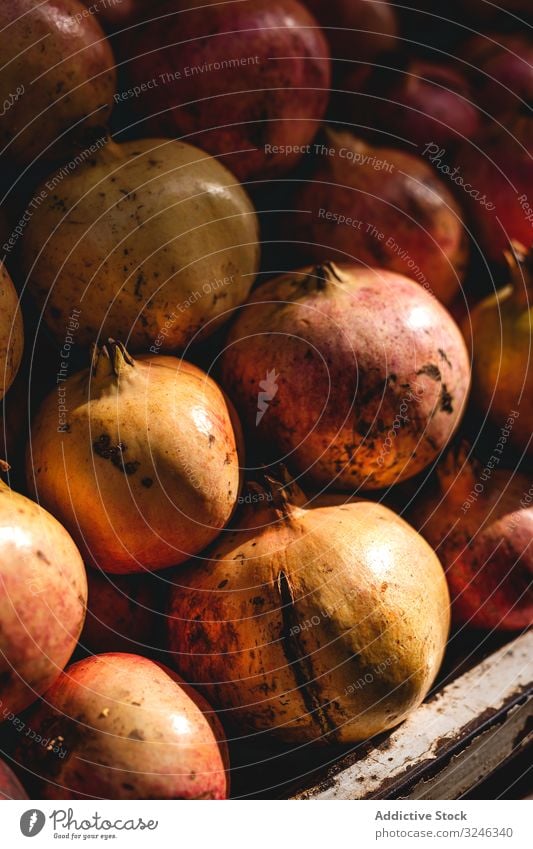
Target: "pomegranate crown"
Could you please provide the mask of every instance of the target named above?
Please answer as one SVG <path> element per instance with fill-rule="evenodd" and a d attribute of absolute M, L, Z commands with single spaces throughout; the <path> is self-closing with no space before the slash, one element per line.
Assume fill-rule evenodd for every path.
<path fill-rule="evenodd" d="M 289 518 L 294 508 L 300 507 L 306 504 L 308 500 L 304 493 L 289 473 L 287 469 L 281 462 L 274 466 L 266 467 L 259 471 L 254 479 L 247 481 L 246 488 L 253 493 L 260 493 L 267 496 L 266 500 L 270 505 L 281 517 Z"/>
<path fill-rule="evenodd" d="M 96 377 L 105 374 L 107 375 L 113 373 L 117 378 L 125 365 L 134 366 L 135 362 L 122 342 L 109 338 L 106 344 L 101 347 L 94 344 L 92 348 L 91 359 L 91 374 Z"/>

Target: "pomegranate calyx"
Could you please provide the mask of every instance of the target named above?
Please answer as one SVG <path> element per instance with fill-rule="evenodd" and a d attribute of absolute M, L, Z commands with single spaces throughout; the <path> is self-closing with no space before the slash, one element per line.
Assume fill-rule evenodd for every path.
<path fill-rule="evenodd" d="M 258 476 L 256 480 L 252 480 L 247 483 L 247 488 L 250 492 L 262 496 L 258 499 L 258 503 L 267 503 L 270 509 L 274 511 L 280 519 L 289 520 L 296 509 L 303 507 L 309 502 L 303 491 L 293 479 L 284 465 L 280 463 L 273 467 L 265 468 Z"/>
<path fill-rule="evenodd" d="M 319 290 L 325 289 L 328 284 L 334 282 L 342 282 L 342 273 L 338 267 L 332 261 L 325 261 L 327 262 L 317 264 L 312 270 L 305 281 L 306 285 L 310 284 Z"/>
<path fill-rule="evenodd" d="M 110 338 L 107 343 L 100 348 L 96 345 L 93 345 L 91 361 L 91 377 L 101 379 L 107 378 L 113 375 L 118 378 L 123 371 L 125 367 L 135 367 L 135 361 L 128 353 L 123 343 Z"/>

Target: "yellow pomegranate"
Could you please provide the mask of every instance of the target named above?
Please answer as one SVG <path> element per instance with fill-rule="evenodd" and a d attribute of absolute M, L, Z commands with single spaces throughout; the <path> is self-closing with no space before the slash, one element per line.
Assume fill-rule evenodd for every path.
<path fill-rule="evenodd" d="M 293 483 L 281 489 L 271 480 L 266 486 L 250 483 L 238 529 L 212 549 L 210 561 L 195 562 L 175 574 L 169 612 L 169 645 L 179 672 L 212 702 L 224 721 L 235 723 L 241 733 L 269 732 L 288 742 L 349 743 L 367 738 L 401 722 L 425 697 L 440 667 L 449 628 L 449 598 L 444 573 L 434 551 L 407 523 L 381 504 L 360 501 L 347 503 L 335 495 L 309 503 Z"/>
<path fill-rule="evenodd" d="M 69 529 L 83 552 L 86 562 L 112 573 L 139 572 L 164 568 L 184 561 L 211 543 L 230 519 L 239 494 L 240 482 L 239 452 L 240 434 L 234 430 L 235 419 L 221 390 L 208 375 L 189 363 L 170 357 L 132 359 L 121 344 L 112 342 L 95 352 L 92 367 L 72 376 L 45 400 L 33 424 L 27 456 L 27 479 L 38 499 Z"/>
<path fill-rule="evenodd" d="M 42 189 L 45 197 L 29 224 L 24 239 L 24 266 L 33 292 L 44 311 L 45 320 L 58 339 L 64 340 L 66 323 L 73 309 L 80 310 L 76 343 L 88 347 L 101 336 L 105 340 L 109 335 L 124 340 L 132 351 L 169 351 L 185 348 L 191 340 L 209 335 L 247 296 L 259 266 L 258 222 L 249 198 L 236 178 L 219 161 L 189 144 L 161 139 L 146 139 L 117 145 L 111 142 L 101 148 L 94 157 L 65 176 L 61 171 L 47 179 Z"/>

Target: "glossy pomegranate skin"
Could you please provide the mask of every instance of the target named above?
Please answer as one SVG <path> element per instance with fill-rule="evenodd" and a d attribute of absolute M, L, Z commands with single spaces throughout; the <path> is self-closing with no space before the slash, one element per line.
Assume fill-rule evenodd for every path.
<path fill-rule="evenodd" d="M 296 0 L 248 0 L 214 5 L 207 13 L 202 8 L 181 12 L 179 7 L 188 9 L 189 3 L 168 4 L 161 9 L 162 20 L 147 23 L 132 42 L 127 70 L 132 85 L 141 86 L 151 80 L 151 88 L 132 101 L 132 105 L 142 117 L 147 131 L 183 138 L 217 156 L 241 179 L 276 176 L 290 170 L 302 155 L 300 148 L 312 140 L 324 115 L 329 97 L 330 75 L 329 46 L 314 17 Z M 283 145 L 295 148 L 290 154 L 276 150 Z"/>
<path fill-rule="evenodd" d="M 25 735 L 20 735 L 15 755 L 35 776 L 37 798 L 61 800 L 81 799 L 180 800 L 207 799 L 226 799 L 229 787 L 227 748 L 223 730 L 210 705 L 175 673 L 163 665 L 136 654 L 113 652 L 87 657 L 69 666 L 28 716 L 28 724 L 44 738 L 50 737 L 61 750 L 60 755 L 50 748 L 38 745 Z"/>

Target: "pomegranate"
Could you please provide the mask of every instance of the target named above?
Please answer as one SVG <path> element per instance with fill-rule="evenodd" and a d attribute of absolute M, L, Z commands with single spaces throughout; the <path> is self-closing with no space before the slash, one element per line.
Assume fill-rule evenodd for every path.
<path fill-rule="evenodd" d="M 504 125 L 494 124 L 477 137 L 473 142 L 462 147 L 457 154 L 456 163 L 469 184 L 485 193 L 490 203 L 479 204 L 476 194 L 464 193 L 464 199 L 472 219 L 479 246 L 487 260 L 500 262 L 511 238 L 527 245 L 531 244 L 533 233 L 533 199 L 531 189 L 533 182 L 533 118 L 518 113 Z"/>
<path fill-rule="evenodd" d="M 520 472 L 500 469 L 501 452 L 496 451 L 484 465 L 470 459 L 468 446 L 462 445 L 457 455 L 454 450 L 437 468 L 437 480 L 432 490 L 419 499 L 410 517 L 412 523 L 435 549 L 443 564 L 452 597 L 452 611 L 457 623 L 488 629 L 511 630 L 525 628 L 533 624 L 533 490 L 530 477 Z"/>
<path fill-rule="evenodd" d="M 213 548 L 210 562 L 194 562 L 176 575 L 169 606 L 169 645 L 180 673 L 204 691 L 226 719 L 237 725 L 240 733 L 270 732 L 286 742 L 353 743 L 398 724 L 426 695 L 440 666 L 449 628 L 449 599 L 443 572 L 435 553 L 401 518 L 380 504 L 330 497 L 309 502 L 294 483 L 281 487 L 269 479 L 263 484 L 250 483 L 251 502 L 245 508 L 236 531 Z"/>
<path fill-rule="evenodd" d="M 87 577 L 89 589 L 87 611 L 84 628 L 80 640 L 80 645 L 93 653 L 116 652 L 136 652 L 146 655 L 158 648 L 160 644 L 158 640 L 160 600 L 161 591 L 158 585 L 147 575 L 110 576 L 93 569 L 89 569 Z"/>
<path fill-rule="evenodd" d="M 235 432 L 227 400 L 211 378 L 193 365 L 173 358 L 131 358 L 121 344 L 111 342 L 95 353 L 92 367 L 68 378 L 62 386 L 47 397 L 34 421 L 27 459 L 27 480 L 35 495 L 69 528 L 84 554 L 86 562 L 112 573 L 127 573 L 161 569 L 182 562 L 211 543 L 230 519 L 239 495 L 240 477 L 238 450 L 240 434 Z"/>
<path fill-rule="evenodd" d="M 36 158 L 43 155 L 47 158 L 73 156 L 73 147 L 83 145 L 83 139 L 99 128 L 105 127 L 110 116 L 116 84 L 115 65 L 112 50 L 95 16 L 78 0 L 47 0 L 37 3 L 32 0 L 2 0 L 0 7 L 0 101 L 3 105 L 3 115 L 0 119 L 0 146 L 11 160 L 30 166 Z"/>
<path fill-rule="evenodd" d="M 379 66 L 362 78 L 362 70 L 358 67 L 346 76 L 342 89 L 355 92 L 353 96 L 342 95 L 344 121 L 357 123 L 363 113 L 366 124 L 403 143 L 420 152 L 430 143 L 446 146 L 450 146 L 472 136 L 480 127 L 480 116 L 477 108 L 472 101 L 472 94 L 466 79 L 458 70 L 443 64 L 415 58 L 407 59 L 403 56 L 400 61 L 387 60 L 386 67 Z"/>
<path fill-rule="evenodd" d="M 12 771 L 4 761 L 0 760 L 0 800 L 23 800 L 28 798 L 20 783 Z"/>
<path fill-rule="evenodd" d="M 494 35 L 479 35 L 468 40 L 461 50 L 461 55 L 466 62 L 476 90 L 476 99 L 491 115 L 502 115 L 510 111 L 520 109 L 524 103 L 533 103 L 533 43 L 523 34 L 496 34 Z"/>
<path fill-rule="evenodd" d="M 65 529 L 39 505 L 11 489 L 0 479 L 0 722 L 11 718 L 37 699 L 54 681 L 67 663 L 76 645 L 84 621 L 87 592 L 85 569 L 79 553 Z"/>
<path fill-rule="evenodd" d="M 38 799 L 224 799 L 228 790 L 226 745 L 221 727 L 208 704 L 174 673 L 160 664 L 133 654 L 110 653 L 90 657 L 71 665 L 47 693 L 44 700 L 32 713 L 29 719 L 32 729 L 51 741 L 48 748 L 34 744 L 23 737 L 17 752 L 18 759 L 39 778 Z M 51 747 L 52 743 L 61 747 L 58 755 Z"/>
<path fill-rule="evenodd" d="M 533 418 L 533 364 L 531 347 L 533 304 L 533 248 L 528 252 L 515 242 L 513 249 L 506 254 L 510 273 L 510 281 L 508 286 L 477 304 L 463 323 L 463 331 L 472 351 L 472 403 L 483 415 L 487 414 L 493 423 L 501 428 L 513 411 L 517 413 L 510 434 L 510 441 L 519 450 L 533 454 L 532 422 Z"/>
<path fill-rule="evenodd" d="M 0 400 L 4 396 L 12 384 L 21 363 L 24 341 L 24 335 L 22 317 L 18 297 L 10 277 L 3 263 L 0 260 Z"/>
<path fill-rule="evenodd" d="M 385 0 L 305 0 L 305 5 L 309 7 L 323 27 L 330 45 L 333 59 L 351 59 L 359 61 L 370 61 L 381 53 L 392 50 L 395 46 L 398 35 L 398 24 L 396 12 L 392 4 Z"/>
<path fill-rule="evenodd" d="M 324 115 L 329 97 L 330 65 L 328 45 L 314 17 L 296 0 L 252 0 L 217 3 L 206 8 L 190 9 L 189 0 L 174 0 L 160 9 L 160 17 L 145 24 L 132 40 L 129 72 L 132 91 L 136 85 L 142 91 L 131 103 L 147 121 L 150 130 L 158 134 L 185 137 L 214 155 L 223 157 L 240 179 L 278 176 L 290 170 L 312 140 Z"/>
<path fill-rule="evenodd" d="M 356 261 L 373 266 L 380 266 L 414 278 L 445 303 L 451 303 L 458 289 L 465 271 L 468 249 L 460 211 L 451 194 L 429 164 L 411 154 L 395 149 L 373 147 L 347 132 L 337 132 L 327 129 L 310 174 L 295 190 L 290 202 L 292 212 L 283 219 L 283 237 L 293 240 L 303 261 Z"/>
<path fill-rule="evenodd" d="M 344 490 L 381 488 L 413 476 L 427 466 L 445 446 L 460 421 L 469 387 L 469 362 L 461 333 L 445 309 L 413 281 L 388 271 L 350 265 L 310 267 L 269 281 L 258 288 L 233 325 L 222 360 L 222 380 L 249 430 L 287 462 L 316 485 L 331 485 Z"/>
<path fill-rule="evenodd" d="M 179 142 L 151 139 L 103 146 L 94 158 L 67 176 L 57 175 L 47 180 L 44 189 L 55 186 L 32 217 L 25 234 L 24 266 L 31 290 L 44 310 L 45 320 L 61 344 L 73 309 L 80 313 L 74 342 L 87 347 L 99 337 L 116 336 L 127 341 L 131 350 L 175 350 L 213 332 L 234 307 L 246 299 L 259 265 L 258 227 L 255 212 L 243 188 L 223 165 L 194 147 Z"/>

